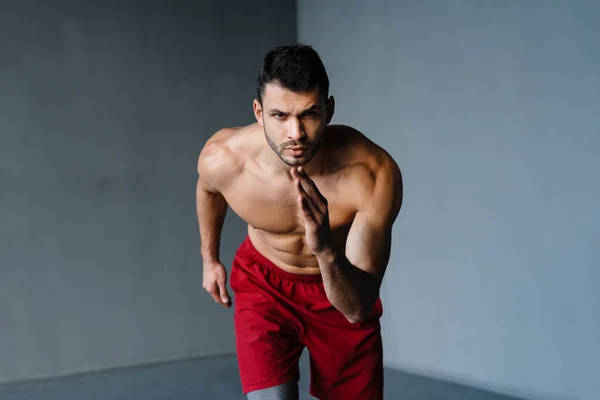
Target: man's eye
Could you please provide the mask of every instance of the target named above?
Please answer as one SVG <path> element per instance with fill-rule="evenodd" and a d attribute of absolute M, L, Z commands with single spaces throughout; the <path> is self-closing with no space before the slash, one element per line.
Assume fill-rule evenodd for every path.
<path fill-rule="evenodd" d="M 283 118 L 284 116 L 284 114 L 282 113 L 276 113 L 272 115 L 276 118 Z"/>

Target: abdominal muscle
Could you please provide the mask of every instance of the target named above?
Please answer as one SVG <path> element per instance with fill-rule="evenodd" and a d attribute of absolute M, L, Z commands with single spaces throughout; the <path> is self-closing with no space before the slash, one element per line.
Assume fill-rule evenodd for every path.
<path fill-rule="evenodd" d="M 284 235 L 280 234 L 273 234 L 254 228 L 248 224 L 248 234 L 249 238 L 256 250 L 278 267 L 287 272 L 300 275 L 319 275 L 320 271 L 317 258 L 310 251 L 305 244 L 305 233 L 293 233 Z"/>

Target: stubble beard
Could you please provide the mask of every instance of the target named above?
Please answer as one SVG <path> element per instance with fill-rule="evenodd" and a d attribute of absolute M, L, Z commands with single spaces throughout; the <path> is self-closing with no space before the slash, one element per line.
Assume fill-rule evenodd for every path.
<path fill-rule="evenodd" d="M 270 137 L 263 126 L 266 141 L 271 149 L 275 152 L 282 162 L 291 167 L 295 167 L 303 165 L 309 162 L 314 156 L 321 146 L 323 139 L 323 135 L 320 136 L 320 141 L 313 143 L 302 143 L 286 142 L 278 146 Z M 306 153 L 307 155 L 300 159 L 287 159 L 284 155 L 286 147 L 291 147 L 293 146 L 300 146 L 307 147 Z"/>

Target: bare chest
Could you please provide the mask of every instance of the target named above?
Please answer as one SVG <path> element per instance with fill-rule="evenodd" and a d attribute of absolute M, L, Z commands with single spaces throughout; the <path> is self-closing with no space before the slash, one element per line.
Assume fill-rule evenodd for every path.
<path fill-rule="evenodd" d="M 297 194 L 292 181 L 284 180 L 273 181 L 258 179 L 250 174 L 246 174 L 231 185 L 228 191 L 224 193 L 230 207 L 235 213 L 253 228 L 275 235 L 304 234 L 304 224 L 300 215 L 297 200 Z M 351 194 L 351 188 L 346 188 L 344 182 L 334 176 L 320 178 L 313 178 L 321 194 L 327 199 L 330 225 L 334 232 L 344 229 L 351 223 L 356 212 L 357 197 Z"/>

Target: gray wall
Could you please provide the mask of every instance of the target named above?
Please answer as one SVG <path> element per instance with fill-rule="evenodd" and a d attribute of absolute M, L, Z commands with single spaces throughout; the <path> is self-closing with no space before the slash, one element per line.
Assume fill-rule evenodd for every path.
<path fill-rule="evenodd" d="M 43 1 L 3 0 L 0 7 L 0 382 L 67 374 L 77 372 L 235 351 L 231 310 L 217 306 L 201 286 L 202 271 L 194 204 L 197 156 L 207 137 L 220 128 L 251 122 L 254 78 L 263 52 L 273 45 L 293 41 L 296 33 L 294 2 L 275 0 L 252 3 L 245 1 Z M 246 228 L 231 212 L 224 231 L 223 261 L 229 264 Z"/>
<path fill-rule="evenodd" d="M 405 181 L 405 202 L 394 232 L 393 254 L 383 290 L 386 365 L 508 392 L 549 398 L 596 399 L 600 390 L 600 254 L 600 33 L 600 4 L 590 1 L 395 1 L 300 0 L 298 4 L 299 39 L 320 50 L 331 75 L 333 94 L 337 96 L 337 113 L 333 122 L 354 125 L 390 151 L 402 168 Z"/>

